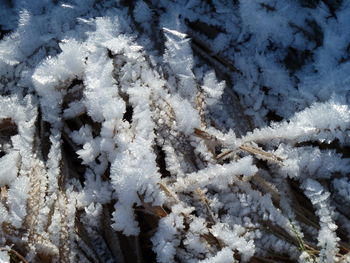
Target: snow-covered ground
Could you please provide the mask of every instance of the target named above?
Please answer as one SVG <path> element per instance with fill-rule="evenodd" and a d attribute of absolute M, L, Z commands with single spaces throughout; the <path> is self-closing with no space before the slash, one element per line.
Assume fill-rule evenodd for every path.
<path fill-rule="evenodd" d="M 140 0 L 136 1 L 88 0 L 0 0 L 0 188 L 0 262 L 24 260 L 31 262 L 200 262 L 204 263 L 259 262 L 350 262 L 350 29 L 350 0 L 211 0 Z"/>

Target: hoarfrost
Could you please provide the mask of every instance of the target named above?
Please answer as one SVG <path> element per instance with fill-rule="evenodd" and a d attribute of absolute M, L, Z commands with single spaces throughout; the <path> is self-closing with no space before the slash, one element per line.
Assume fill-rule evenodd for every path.
<path fill-rule="evenodd" d="M 10 262 L 10 258 L 7 252 L 8 251 L 0 251 L 0 261 L 1 263 L 5 263 Z"/>
<path fill-rule="evenodd" d="M 348 259 L 350 228 L 349 133 L 350 120 L 349 99 L 349 19 L 350 7 L 346 1 L 149 1 L 139 0 L 132 4 L 122 1 L 0 1 L 0 167 L 0 262 L 7 262 L 14 253 L 30 262 L 129 262 L 128 256 L 141 263 L 146 255 L 159 262 L 245 262 L 267 260 L 310 262 L 334 262 Z"/>

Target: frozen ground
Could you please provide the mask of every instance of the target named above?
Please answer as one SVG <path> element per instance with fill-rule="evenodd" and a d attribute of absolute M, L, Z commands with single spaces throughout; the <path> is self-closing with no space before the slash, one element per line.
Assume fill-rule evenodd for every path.
<path fill-rule="evenodd" d="M 0 188 L 0 262 L 138 262 L 230 263 L 236 262 L 350 262 L 350 33 L 350 0 L 261 0 L 163 1 L 157 0 L 121 1 L 0 0 Z"/>

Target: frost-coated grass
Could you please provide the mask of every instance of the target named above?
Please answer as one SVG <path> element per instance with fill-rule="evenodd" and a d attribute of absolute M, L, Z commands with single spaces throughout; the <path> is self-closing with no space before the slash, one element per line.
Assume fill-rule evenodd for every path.
<path fill-rule="evenodd" d="M 0 0 L 0 237 L 0 262 L 174 262 L 204 263 L 261 262 L 350 262 L 350 172 L 349 47 L 350 1 L 220 1 L 173 1 L 139 0 L 134 3 L 127 1 L 32 1 Z"/>

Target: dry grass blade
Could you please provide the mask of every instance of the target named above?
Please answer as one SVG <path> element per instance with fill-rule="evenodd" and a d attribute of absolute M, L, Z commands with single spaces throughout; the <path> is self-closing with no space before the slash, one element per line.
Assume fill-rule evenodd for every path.
<path fill-rule="evenodd" d="M 152 215 L 154 215 L 160 218 L 167 216 L 168 214 L 164 209 L 163 207 L 159 206 L 154 206 L 151 204 L 147 202 L 145 202 L 143 197 L 139 194 L 138 195 L 144 209 L 143 211 Z"/>
<path fill-rule="evenodd" d="M 213 224 L 218 220 L 216 220 L 212 211 L 211 210 L 210 206 L 209 201 L 205 195 L 205 193 L 199 188 L 198 188 L 195 190 L 201 201 L 205 206 L 209 215 L 210 221 L 212 222 L 209 222 Z"/>
<path fill-rule="evenodd" d="M 308 254 L 311 259 L 315 259 L 319 252 L 317 249 L 315 249 L 309 245 L 305 243 L 305 242 L 298 231 L 297 230 L 293 224 L 292 225 L 292 230 L 294 233 L 298 243 L 298 247 L 300 251 L 305 252 Z"/>
<path fill-rule="evenodd" d="M 123 252 L 121 248 L 120 240 L 116 232 L 112 227 L 112 224 L 109 210 L 107 205 L 103 206 L 103 212 L 102 210 L 103 215 L 101 218 L 101 225 L 102 235 L 109 249 L 113 255 L 118 261 L 119 263 L 123 263 L 127 262 L 125 261 Z"/>
<path fill-rule="evenodd" d="M 77 243 L 78 247 L 84 255 L 92 261 L 90 262 L 97 262 L 101 263 L 101 261 L 95 249 L 95 247 L 90 236 L 88 232 L 85 228 L 83 224 L 79 219 L 79 218 L 78 214 L 75 221 L 75 231 L 79 239 L 77 237 L 78 242 Z"/>
<path fill-rule="evenodd" d="M 179 200 L 174 193 L 170 192 L 172 191 L 168 189 L 168 187 L 162 183 L 158 183 L 159 186 L 162 191 L 166 193 L 165 194 L 173 199 L 174 199 L 174 200 L 177 204 L 179 201 Z"/>
<path fill-rule="evenodd" d="M 223 246 L 224 248 L 224 244 L 222 244 L 222 242 L 215 237 L 210 231 L 210 228 L 208 234 L 204 234 L 200 236 L 203 237 L 210 246 L 214 246 L 220 249 L 222 249 Z"/>
<path fill-rule="evenodd" d="M 216 54 L 202 41 L 197 37 L 195 32 L 191 30 L 189 30 L 189 36 L 191 37 L 192 41 L 192 45 L 194 49 L 212 63 L 215 64 L 219 63 L 220 64 L 226 68 L 233 72 L 241 73 L 242 72 L 238 69 L 231 63 L 226 59 Z"/>
<path fill-rule="evenodd" d="M 344 253 L 349 254 L 350 252 L 350 247 L 349 243 L 341 241 L 338 242 L 338 243 L 340 250 L 341 248 L 342 253 Z"/>
<path fill-rule="evenodd" d="M 279 203 L 280 201 L 280 195 L 278 191 L 275 186 L 271 183 L 265 180 L 261 175 L 257 174 L 255 174 L 252 179 L 251 181 L 258 186 L 264 191 L 271 194 L 272 199 L 275 203 Z"/>
<path fill-rule="evenodd" d="M 203 130 L 196 128 L 194 130 L 194 135 L 199 138 L 203 139 L 210 153 L 214 156 L 216 155 L 215 152 L 216 147 L 220 146 L 221 149 L 222 142 L 219 139 Z M 224 158 L 220 159 L 216 159 L 216 161 L 220 161 L 224 159 Z"/>
<path fill-rule="evenodd" d="M 6 186 L 2 186 L 1 188 L 0 186 L 0 200 L 1 202 L 5 202 L 7 198 L 8 190 Z"/>
<path fill-rule="evenodd" d="M 7 143 L 10 141 L 10 137 L 17 134 L 18 132 L 17 126 L 10 118 L 7 118 L 0 120 L 0 145 L 2 149 L 2 145 Z"/>
<path fill-rule="evenodd" d="M 11 262 L 16 263 L 29 263 L 22 255 L 13 249 L 9 248 L 0 248 L 0 250 L 4 251 L 8 251 L 7 252 L 10 258 Z"/>
<path fill-rule="evenodd" d="M 195 128 L 194 131 L 194 135 L 200 138 L 207 140 L 216 140 L 218 139 L 208 133 L 204 131 L 197 128 Z"/>
<path fill-rule="evenodd" d="M 16 124 L 13 122 L 11 118 L 4 118 L 6 119 L 2 119 L 0 123 L 0 132 L 2 133 L 6 132 L 11 131 L 16 128 Z"/>
<path fill-rule="evenodd" d="M 301 238 L 299 233 L 295 229 L 292 229 L 294 236 L 291 235 L 285 230 L 280 227 L 275 225 L 270 222 L 265 222 L 266 228 L 264 229 L 279 238 L 295 246 L 300 250 L 307 252 L 311 257 L 315 256 L 319 254 L 319 250 L 313 245 L 309 242 L 306 241 Z"/>
<path fill-rule="evenodd" d="M 346 253 L 348 254 L 343 254 L 345 255 L 341 256 L 338 262 L 339 263 L 345 263 L 349 262 L 350 257 L 350 253 Z"/>
<path fill-rule="evenodd" d="M 204 128 L 208 125 L 206 124 L 205 111 L 206 106 L 205 99 L 205 95 L 199 86 L 196 88 L 200 91 L 198 91 L 195 100 L 196 104 L 196 108 L 199 114 L 201 123 L 201 127 L 205 127 Z"/>
<path fill-rule="evenodd" d="M 264 151 L 263 150 L 253 146 L 249 145 L 242 145 L 238 148 L 240 149 L 256 156 L 259 156 L 263 158 L 271 161 L 276 162 L 282 165 L 283 165 L 283 159 L 271 153 Z"/>
<path fill-rule="evenodd" d="M 217 155 L 215 158 L 217 161 L 222 161 L 228 158 L 229 158 L 229 157 L 233 152 L 232 150 L 228 150 L 226 151 L 225 151 Z"/>

